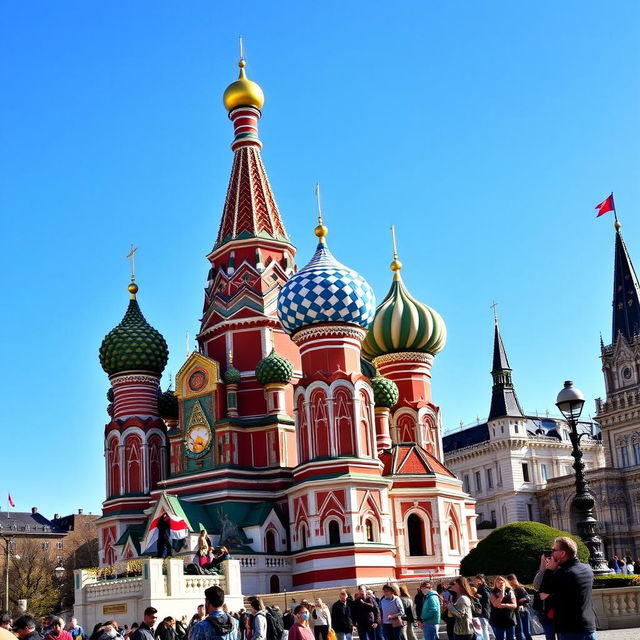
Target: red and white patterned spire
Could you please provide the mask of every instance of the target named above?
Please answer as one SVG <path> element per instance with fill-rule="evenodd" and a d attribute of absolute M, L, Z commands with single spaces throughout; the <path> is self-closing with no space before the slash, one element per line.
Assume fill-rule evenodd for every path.
<path fill-rule="evenodd" d="M 264 99 L 261 88 L 247 78 L 244 70 L 245 62 L 242 58 L 239 63 L 240 71 L 239 78 L 226 89 L 224 96 L 224 103 L 229 112 L 229 117 L 233 123 L 235 136 L 231 146 L 235 155 L 221 222 L 214 250 L 231 241 L 254 237 L 262 237 L 289 242 L 261 157 L 262 144 L 258 137 L 258 124 Z"/>

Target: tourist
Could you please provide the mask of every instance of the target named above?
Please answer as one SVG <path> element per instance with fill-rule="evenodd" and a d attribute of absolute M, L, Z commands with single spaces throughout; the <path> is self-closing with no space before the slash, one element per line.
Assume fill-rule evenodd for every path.
<path fill-rule="evenodd" d="M 632 558 L 630 556 L 626 556 L 625 563 L 625 573 L 628 575 L 632 575 L 634 572 L 634 567 Z"/>
<path fill-rule="evenodd" d="M 381 616 L 386 640 L 402 640 L 402 635 L 403 623 L 402 618 L 405 614 L 404 607 L 402 602 L 399 597 L 399 590 L 396 584 L 385 584 L 382 589 L 383 591 L 383 596 L 380 601 Z"/>
<path fill-rule="evenodd" d="M 204 620 L 206 616 L 205 605 L 201 604 L 197 606 L 197 611 L 192 617 L 187 628 L 187 637 L 190 638 L 191 628 L 196 624 Z"/>
<path fill-rule="evenodd" d="M 175 628 L 176 636 L 177 640 L 186 640 L 187 636 L 187 616 L 183 615 L 180 620 L 176 619 L 175 624 Z"/>
<path fill-rule="evenodd" d="M 404 608 L 405 612 L 403 619 L 406 624 L 405 628 L 407 640 L 417 640 L 414 629 L 414 626 L 416 622 L 416 612 L 414 608 L 414 604 L 405 585 L 399 585 L 399 596 Z"/>
<path fill-rule="evenodd" d="M 302 602 L 293 609 L 295 620 L 293 625 L 289 630 L 287 640 L 315 640 L 314 635 L 309 625 L 310 612 L 306 604 Z"/>
<path fill-rule="evenodd" d="M 157 522 L 157 530 L 158 534 L 157 547 L 157 552 L 156 557 L 163 558 L 165 554 L 170 558 L 173 554 L 173 550 L 171 546 L 170 539 L 171 520 L 166 512 L 160 516 Z"/>
<path fill-rule="evenodd" d="M 592 602 L 593 570 L 588 564 L 581 563 L 577 557 L 577 546 L 575 541 L 568 537 L 557 537 L 554 542 L 551 557 L 542 556 L 540 568 L 545 570 L 540 589 L 540 598 L 544 600 L 547 612 L 552 611 L 556 632 L 561 640 L 595 640 L 595 618 Z"/>
<path fill-rule="evenodd" d="M 457 597 L 457 593 L 454 589 L 455 583 L 451 582 L 445 590 L 444 585 L 439 585 L 440 589 L 440 595 L 443 615 L 446 627 L 447 639 L 450 640 L 454 640 L 454 627 L 456 619 L 455 615 L 447 608 L 450 603 L 455 603 Z"/>
<path fill-rule="evenodd" d="M 211 546 L 211 541 L 207 534 L 207 530 L 202 529 L 199 534 L 197 541 L 197 552 L 200 557 L 206 558 L 212 545 Z"/>
<path fill-rule="evenodd" d="M 515 610 L 517 606 L 515 595 L 513 591 L 508 584 L 507 580 L 502 576 L 497 576 L 494 581 L 494 587 L 491 592 L 490 601 L 491 607 L 490 618 L 490 622 L 497 640 L 515 640 L 514 630 L 516 625 Z"/>
<path fill-rule="evenodd" d="M 476 574 L 474 581 L 476 589 L 476 597 L 479 599 L 482 610 L 481 615 L 477 617 L 481 627 L 480 633 L 481 637 L 481 640 L 490 640 L 489 632 L 490 604 L 490 590 L 486 582 L 484 574 Z"/>
<path fill-rule="evenodd" d="M 457 577 L 450 587 L 455 593 L 456 597 L 455 602 L 451 599 L 446 606 L 448 610 L 455 618 L 453 630 L 454 640 L 473 640 L 474 635 L 473 618 L 471 601 L 474 596 L 466 577 Z"/>
<path fill-rule="evenodd" d="M 367 587 L 361 584 L 357 589 L 351 607 L 352 618 L 357 628 L 358 634 L 360 640 L 375 640 L 375 629 L 381 624 L 379 607 L 373 596 L 367 594 Z"/>
<path fill-rule="evenodd" d="M 131 636 L 131 640 L 154 640 L 154 633 L 153 628 L 157 619 L 157 610 L 153 607 L 146 607 L 143 616 L 143 621 L 135 632 Z"/>
<path fill-rule="evenodd" d="M 238 621 L 223 610 L 225 596 L 224 592 L 219 586 L 213 586 L 206 589 L 204 593 L 205 597 L 205 608 L 208 615 L 204 620 L 197 623 L 191 628 L 190 640 L 239 640 L 239 628 Z"/>
<path fill-rule="evenodd" d="M 175 622 L 174 618 L 170 616 L 166 616 L 162 621 L 157 627 L 155 633 L 155 638 L 159 640 L 176 640 L 176 634 L 174 626 Z"/>
<path fill-rule="evenodd" d="M 327 606 L 320 598 L 316 598 L 314 603 L 315 605 L 311 615 L 313 622 L 313 629 L 315 640 L 328 640 L 328 633 L 331 626 L 331 617 L 330 612 Z"/>
<path fill-rule="evenodd" d="M 51 627 L 51 631 L 47 634 L 45 636 L 44 640 L 72 640 L 71 634 L 64 629 L 64 623 L 63 619 L 57 616 L 52 616 L 50 620 Z"/>
<path fill-rule="evenodd" d="M 13 630 L 19 640 L 41 640 L 41 636 L 36 630 L 36 621 L 32 616 L 25 614 L 15 620 L 13 626 Z"/>
<path fill-rule="evenodd" d="M 130 628 L 125 632 L 124 637 L 124 638 L 129 639 L 135 632 L 139 627 L 139 625 L 137 622 L 133 622 Z"/>
<path fill-rule="evenodd" d="M 507 577 L 509 584 L 513 590 L 516 600 L 517 607 L 515 611 L 516 620 L 515 635 L 515 640 L 533 640 L 530 630 L 530 619 L 528 606 L 531 601 L 529 594 L 525 588 L 519 583 L 515 574 L 509 574 Z"/>
<path fill-rule="evenodd" d="M 441 606 L 440 599 L 437 592 L 431 588 L 431 581 L 423 581 L 420 586 L 423 597 L 423 602 L 422 609 L 419 614 L 423 630 L 424 640 L 438 640 L 438 631 L 441 619 Z"/>
<path fill-rule="evenodd" d="M 11 614 L 7 611 L 0 611 L 0 628 L 2 628 L 11 631 L 12 629 L 12 619 Z"/>
<path fill-rule="evenodd" d="M 251 640 L 267 640 L 267 630 L 268 626 L 267 623 L 266 612 L 263 601 L 259 597 L 255 596 L 250 598 L 249 602 L 254 612 L 253 617 L 252 631 Z"/>
<path fill-rule="evenodd" d="M 70 634 L 73 640 L 81 640 L 84 636 L 84 631 L 82 627 L 78 623 L 77 618 L 72 616 L 69 620 L 67 630 Z"/>
<path fill-rule="evenodd" d="M 345 589 L 341 589 L 338 600 L 332 605 L 331 614 L 332 627 L 337 636 L 338 640 L 352 640 L 352 633 L 354 625 L 351 615 L 351 606 L 348 600 L 348 594 Z"/>

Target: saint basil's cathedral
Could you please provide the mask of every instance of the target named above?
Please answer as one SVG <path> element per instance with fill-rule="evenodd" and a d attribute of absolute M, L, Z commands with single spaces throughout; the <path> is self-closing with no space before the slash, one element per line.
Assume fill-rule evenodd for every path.
<path fill-rule="evenodd" d="M 129 306 L 120 324 L 106 336 L 100 348 L 100 362 L 110 381 L 108 412 L 111 420 L 105 427 L 106 494 L 99 526 L 99 557 L 102 567 L 153 552 L 154 523 L 164 511 L 183 531 L 182 550 L 193 549 L 197 533 L 205 527 L 214 544 L 226 544 L 242 563 L 244 592 L 265 592 L 453 574 L 476 540 L 474 501 L 463 491 L 461 482 L 444 465 L 439 407 L 431 400 L 431 363 L 446 343 L 446 326 L 437 312 L 411 296 L 401 278 L 401 264 L 394 253 L 390 291 L 376 310 L 374 293 L 364 278 L 332 256 L 319 209 L 316 252 L 305 267 L 296 268 L 296 251 L 286 231 L 262 161 L 258 125 L 264 100 L 262 89 L 248 78 L 241 58 L 239 78 L 226 89 L 223 100 L 234 129 L 232 170 L 217 238 L 208 257 L 210 264 L 198 345 L 175 376 L 175 390 L 160 391 L 159 382 L 169 354 L 164 337 L 144 318 L 137 299 L 138 287 L 132 276 Z"/>

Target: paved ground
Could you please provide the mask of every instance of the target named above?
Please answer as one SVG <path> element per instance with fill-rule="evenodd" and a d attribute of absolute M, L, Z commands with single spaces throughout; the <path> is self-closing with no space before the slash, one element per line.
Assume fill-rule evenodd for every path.
<path fill-rule="evenodd" d="M 640 628 L 633 628 L 629 629 L 611 630 L 602 631 L 598 631 L 596 635 L 597 640 L 640 640 Z"/>

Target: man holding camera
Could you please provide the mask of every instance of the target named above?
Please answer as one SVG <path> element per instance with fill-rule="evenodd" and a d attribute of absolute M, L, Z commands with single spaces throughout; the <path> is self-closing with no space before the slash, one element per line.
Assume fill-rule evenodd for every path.
<path fill-rule="evenodd" d="M 595 632 L 596 626 L 592 602 L 593 571 L 588 564 L 581 563 L 577 557 L 577 545 L 573 539 L 566 537 L 560 537 L 555 539 L 550 556 L 545 552 L 541 557 L 540 570 L 544 572 L 540 586 L 540 597 L 544 602 L 546 615 L 553 620 L 559 640 L 595 640 L 596 636 Z"/>

